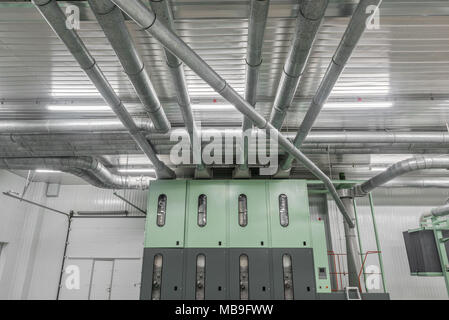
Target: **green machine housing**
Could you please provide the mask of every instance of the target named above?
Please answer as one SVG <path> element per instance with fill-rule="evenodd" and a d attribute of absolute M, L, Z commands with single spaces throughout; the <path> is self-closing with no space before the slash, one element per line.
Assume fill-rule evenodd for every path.
<path fill-rule="evenodd" d="M 307 182 L 303 180 L 183 180 L 169 181 L 159 180 L 151 183 L 148 203 L 142 276 L 141 299 L 191 300 L 214 299 L 225 300 L 254 299 L 258 300 L 279 299 L 317 299 L 320 293 L 331 293 L 331 288 L 324 221 L 310 221 Z"/>

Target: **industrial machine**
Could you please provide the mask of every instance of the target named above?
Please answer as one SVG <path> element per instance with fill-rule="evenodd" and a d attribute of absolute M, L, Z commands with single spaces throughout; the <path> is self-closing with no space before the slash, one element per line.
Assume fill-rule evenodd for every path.
<path fill-rule="evenodd" d="M 168 181 L 159 180 L 151 183 L 148 204 L 141 292 L 141 299 L 188 300 L 209 300 L 220 299 L 244 300 L 251 299 L 261 300 L 326 299 L 345 299 L 345 293 L 332 293 L 324 222 L 320 220 L 311 221 L 308 201 L 307 182 L 303 180 L 189 180 Z"/>
<path fill-rule="evenodd" d="M 449 220 L 448 213 L 445 212 L 441 215 L 434 215 L 432 214 L 421 217 L 420 228 L 409 230 L 403 233 L 410 269 L 411 276 L 430 277 L 443 277 L 444 279 L 449 297 Z"/>

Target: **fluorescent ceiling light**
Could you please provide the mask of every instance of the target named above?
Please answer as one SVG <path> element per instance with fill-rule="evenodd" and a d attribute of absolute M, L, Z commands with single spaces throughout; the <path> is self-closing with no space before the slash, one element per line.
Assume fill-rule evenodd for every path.
<path fill-rule="evenodd" d="M 393 106 L 392 102 L 365 102 L 361 101 L 363 102 L 351 102 L 347 103 L 343 102 L 327 103 L 324 106 L 324 108 L 329 109 L 372 109 L 385 108 L 389 108 Z"/>
<path fill-rule="evenodd" d="M 118 172 L 125 173 L 154 173 L 155 171 L 155 169 L 151 169 L 141 168 L 142 169 L 136 168 L 131 168 L 129 169 L 118 169 Z"/>
<path fill-rule="evenodd" d="M 235 110 L 235 108 L 233 105 L 229 104 L 220 104 L 216 103 L 218 104 L 198 104 L 192 105 L 192 109 L 197 110 L 231 110 L 229 109 Z"/>
<path fill-rule="evenodd" d="M 47 109 L 51 111 L 68 111 L 75 112 L 80 111 L 78 112 L 95 111 L 107 111 L 112 109 L 108 106 L 102 105 L 93 106 L 81 105 L 49 105 L 48 104 Z"/>
<path fill-rule="evenodd" d="M 61 173 L 61 171 L 55 170 L 39 169 L 35 170 L 36 173 Z"/>

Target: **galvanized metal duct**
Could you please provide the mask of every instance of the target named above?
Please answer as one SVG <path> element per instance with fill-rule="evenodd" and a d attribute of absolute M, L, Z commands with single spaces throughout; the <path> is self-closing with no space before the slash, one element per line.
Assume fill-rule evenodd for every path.
<path fill-rule="evenodd" d="M 38 120 L 0 120 L 0 134 L 43 134 L 66 133 L 91 133 L 114 132 L 124 132 L 126 129 L 120 120 L 99 118 L 100 119 L 60 119 Z M 134 121 L 139 130 L 147 132 L 155 132 L 154 126 L 148 119 L 138 118 L 133 118 Z"/>
<path fill-rule="evenodd" d="M 143 152 L 131 142 L 133 146 L 124 146 L 122 145 L 130 142 L 104 146 L 100 143 L 96 143 L 91 146 L 82 146 L 76 144 L 72 145 L 68 143 L 65 145 L 58 145 L 54 147 L 50 145 L 44 146 L 36 146 L 30 145 L 18 146 L 12 144 L 4 147 L 0 147 L 0 157 L 23 157 L 36 156 L 40 157 L 49 156 L 84 156 L 95 155 L 99 156 L 104 155 L 122 155 L 126 154 L 139 155 Z M 304 154 L 309 156 L 316 155 L 344 155 L 389 154 L 410 154 L 410 150 L 404 150 L 368 149 L 368 153 L 365 149 L 342 149 L 332 150 L 320 149 L 312 149 L 308 150 L 304 150 Z M 169 156 L 174 145 L 159 145 L 154 148 L 159 155 Z M 420 154 L 434 154 L 440 151 L 447 151 L 447 149 L 417 150 L 413 150 L 413 153 Z M 249 149 L 249 154 L 256 157 L 257 153 L 257 148 Z M 219 165 L 212 164 L 206 166 L 209 168 L 221 167 Z M 252 164 L 248 167 L 259 167 L 259 164 Z M 226 149 L 222 154 L 233 151 L 230 149 Z M 229 165 L 229 167 L 234 167 L 237 165 Z M 180 165 L 177 167 L 184 167 L 184 165 Z M 191 167 L 189 164 L 185 166 Z M 300 163 L 298 166 L 301 167 Z"/>
<path fill-rule="evenodd" d="M 353 15 L 338 47 L 315 95 L 312 100 L 311 104 L 297 132 L 294 142 L 295 147 L 300 147 L 309 133 L 328 98 L 351 56 L 365 30 L 370 17 L 373 13 L 369 8 L 378 8 L 383 0 L 360 0 L 360 1 Z M 293 157 L 289 156 L 281 163 L 281 170 L 289 170 L 293 161 Z"/>
<path fill-rule="evenodd" d="M 449 188 L 449 178 L 414 178 L 412 179 L 396 179 L 378 187 L 383 188 Z"/>
<path fill-rule="evenodd" d="M 447 202 L 445 205 L 432 209 L 431 210 L 429 214 L 428 212 L 421 215 L 420 219 L 420 223 L 422 224 L 426 222 L 426 219 L 433 217 L 437 218 L 449 215 L 449 205 Z"/>
<path fill-rule="evenodd" d="M 432 209 L 430 213 L 431 215 L 435 217 L 439 217 L 449 215 L 449 204 L 446 204 L 446 205 L 436 208 Z"/>
<path fill-rule="evenodd" d="M 256 105 L 258 80 L 259 76 L 259 70 L 262 63 L 262 50 L 266 24 L 267 20 L 270 0 L 252 0 L 251 5 L 248 32 L 247 50 L 246 61 L 246 75 L 245 100 L 254 107 Z M 243 153 L 243 164 L 240 168 L 244 170 L 247 169 L 248 157 L 248 140 L 245 138 Z M 246 115 L 243 120 L 242 131 L 245 132 L 248 130 L 252 129 L 252 122 Z"/>
<path fill-rule="evenodd" d="M 164 51 L 166 58 L 166 63 L 170 70 L 177 99 L 177 101 L 180 107 L 185 125 L 189 134 L 190 140 L 191 142 L 197 133 L 191 106 L 190 98 L 185 79 L 183 64 L 177 57 L 164 47 Z M 172 13 L 168 0 L 150 0 L 150 5 L 160 21 L 169 29 L 176 33 Z"/>
<path fill-rule="evenodd" d="M 379 188 L 449 188 L 449 178 L 398 178 L 383 185 L 379 186 Z M 338 183 L 341 184 L 341 182 Z"/>
<path fill-rule="evenodd" d="M 144 177 L 122 176 L 113 173 L 100 162 L 96 159 L 91 157 L 71 157 L 59 158 L 50 157 L 46 158 L 8 158 L 0 159 L 0 168 L 10 170 L 24 170 L 43 169 L 63 171 L 69 173 L 77 175 L 93 185 L 104 188 L 127 189 L 144 189 L 148 188 L 150 177 Z"/>
<path fill-rule="evenodd" d="M 137 94 L 144 107 L 145 111 L 151 119 L 156 129 L 162 132 L 168 132 L 171 126 L 162 107 L 144 64 L 136 48 L 129 32 L 125 24 L 124 17 L 120 9 L 108 0 L 88 0 L 89 3 L 98 21 L 116 54 L 119 59 L 124 70 L 134 87 Z"/>
<path fill-rule="evenodd" d="M 137 126 L 119 98 L 116 94 L 93 58 L 76 32 L 72 29 L 66 29 L 66 17 L 58 5 L 55 0 L 33 0 L 33 3 L 65 45 L 97 88 L 103 98 L 128 130 L 130 134 L 142 150 L 148 157 L 153 164 L 158 178 L 164 179 L 175 178 L 175 173 L 162 162 L 158 158 L 153 148 L 148 142 Z"/>
<path fill-rule="evenodd" d="M 414 144 L 418 143 L 445 144 L 449 143 L 449 132 L 336 132 L 332 131 L 328 132 L 319 132 L 313 131 L 305 139 L 303 143 L 379 143 L 407 143 Z"/>
<path fill-rule="evenodd" d="M 346 209 L 330 179 L 309 159 L 291 143 L 288 139 L 283 136 L 269 123 L 224 80 L 185 43 L 175 34 L 156 18 L 155 14 L 148 9 L 141 1 L 135 0 L 112 0 L 118 6 L 141 27 L 164 45 L 171 52 L 176 55 L 183 61 L 218 93 L 252 121 L 258 128 L 266 130 L 276 137 L 279 143 L 285 151 L 291 154 L 297 159 L 319 179 L 323 182 L 335 201 L 337 206 L 351 227 L 355 227 L 348 215 Z"/>
<path fill-rule="evenodd" d="M 344 227 L 346 250 L 346 256 L 348 272 L 348 281 L 350 287 L 359 287 L 360 284 L 358 275 L 361 269 L 360 252 L 358 244 L 358 238 L 356 232 L 356 228 L 353 228 L 348 225 L 347 221 L 343 221 Z M 348 193 L 347 190 L 339 190 L 343 202 L 348 211 L 350 217 L 354 225 L 356 222 L 355 215 L 355 211 L 353 199 Z"/>
<path fill-rule="evenodd" d="M 314 131 L 309 134 L 303 144 L 336 144 L 341 143 L 350 144 L 361 143 L 408 144 L 449 144 L 449 132 L 388 132 L 382 131 L 378 132 L 372 131 Z M 64 134 L 77 133 L 94 133 L 123 132 L 127 130 L 119 120 L 111 119 L 99 118 L 97 119 L 60 119 L 38 120 L 0 120 L 0 135 L 5 134 L 50 134 L 60 133 Z M 172 132 L 162 133 L 156 131 L 148 119 L 140 118 L 132 118 L 140 130 L 149 132 L 146 136 L 150 141 L 157 140 L 169 140 Z M 203 128 L 201 132 L 202 136 L 210 130 L 217 131 L 223 134 L 227 131 L 239 131 L 235 128 Z M 294 133 L 288 132 L 282 132 L 283 135 L 290 139 L 294 139 Z"/>
<path fill-rule="evenodd" d="M 407 173 L 418 170 L 431 169 L 445 169 L 449 168 L 449 156 L 445 155 L 447 156 L 435 157 L 421 156 L 401 161 L 388 168 L 387 170 L 381 173 L 370 179 L 363 184 L 357 185 L 353 188 L 353 192 L 355 196 L 364 196 L 376 188 L 385 184 L 391 180 L 395 179 L 395 178 Z"/>
<path fill-rule="evenodd" d="M 283 70 L 275 98 L 270 118 L 270 123 L 277 129 L 281 128 L 285 118 L 287 111 L 291 104 L 294 98 L 303 73 L 307 64 L 316 36 L 325 14 L 329 0 L 306 0 L 301 2 L 296 21 L 296 25 L 294 37 Z"/>

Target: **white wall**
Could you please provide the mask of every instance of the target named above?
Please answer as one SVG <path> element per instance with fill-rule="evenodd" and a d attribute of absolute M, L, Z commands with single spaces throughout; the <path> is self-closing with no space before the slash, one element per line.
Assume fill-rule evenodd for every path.
<path fill-rule="evenodd" d="M 0 194 L 0 242 L 8 243 L 2 251 L 0 259 L 0 299 L 56 299 L 67 230 L 67 218 L 32 205 L 23 203 Z M 113 191 L 101 189 L 85 185 L 62 185 L 58 198 L 46 198 L 46 183 L 32 183 L 27 192 L 25 198 L 65 212 L 74 211 L 100 211 L 109 210 L 113 211 L 128 210 L 133 215 L 141 214 L 113 195 Z M 136 237 L 126 237 L 129 233 L 129 228 L 115 228 L 116 236 L 122 239 L 121 248 L 128 246 L 132 252 L 143 252 L 143 229 L 144 219 L 140 219 L 140 228 Z M 25 183 L 24 179 L 6 171 L 0 170 L 0 192 L 11 190 L 21 192 Z M 142 208 L 146 208 L 146 191 L 126 191 L 125 197 Z M 112 242 L 111 258 L 121 257 L 121 251 L 117 244 Z M 91 247 L 92 239 L 86 238 L 85 250 L 93 258 L 96 254 Z M 93 224 L 100 230 L 105 220 Z M 1 268 L 2 260 L 6 264 Z"/>
<path fill-rule="evenodd" d="M 71 288 L 71 282 L 65 280 L 73 278 L 73 271 L 64 273 L 59 299 L 80 299 L 84 300 L 91 299 L 119 299 L 138 300 L 140 295 L 140 289 L 145 222 L 145 217 L 131 216 L 133 217 L 76 217 L 72 219 L 71 230 L 66 253 L 65 270 L 71 270 L 75 267 L 79 271 L 80 289 Z"/>
<path fill-rule="evenodd" d="M 444 204 L 449 196 L 449 191 L 442 189 L 387 189 L 379 188 L 374 192 L 373 197 L 375 208 L 375 217 L 377 225 L 383 259 L 387 291 L 390 293 L 392 299 L 448 299 L 445 283 L 442 277 L 435 278 L 431 277 L 411 277 L 402 232 L 419 227 L 419 216 L 433 208 Z M 368 197 L 357 199 L 357 209 L 359 225 L 362 242 L 362 252 L 377 251 Z M 344 233 L 342 227 L 343 223 L 341 214 L 337 210 L 333 201 L 328 201 L 330 218 L 332 222 L 333 247 L 336 252 L 345 252 Z M 377 255 L 369 255 L 365 264 L 379 266 Z"/>
<path fill-rule="evenodd" d="M 0 242 L 7 243 L 3 247 L 1 254 L 0 295 L 0 299 L 26 299 L 31 276 L 37 259 L 36 248 L 40 236 L 40 232 L 44 217 L 44 210 L 37 207 L 31 206 L 0 194 Z M 12 190 L 17 191 L 23 191 L 25 181 L 24 179 L 5 171 L 0 171 L 0 192 Z M 27 199 L 31 199 L 36 201 L 40 201 L 45 191 L 45 184 L 40 183 L 31 185 L 27 192 Z"/>

